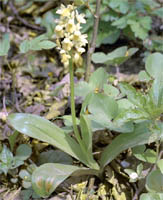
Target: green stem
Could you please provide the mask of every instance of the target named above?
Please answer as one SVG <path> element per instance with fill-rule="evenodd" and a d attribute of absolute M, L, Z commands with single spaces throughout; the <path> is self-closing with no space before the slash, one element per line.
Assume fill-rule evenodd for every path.
<path fill-rule="evenodd" d="M 70 54 L 71 57 L 69 62 L 69 66 L 70 80 L 70 91 L 71 95 L 70 93 L 71 97 L 71 109 L 72 121 L 73 125 L 74 133 L 78 142 L 80 143 L 78 144 L 81 144 L 81 140 L 79 132 L 76 121 L 76 116 L 75 105 L 74 90 L 74 71 L 73 66 L 72 55 Z"/>

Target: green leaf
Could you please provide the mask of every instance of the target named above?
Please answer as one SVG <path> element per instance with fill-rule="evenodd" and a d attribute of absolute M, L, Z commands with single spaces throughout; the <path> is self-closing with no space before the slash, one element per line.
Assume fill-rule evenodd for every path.
<path fill-rule="evenodd" d="M 127 11 L 129 10 L 129 5 L 128 0 L 122 0 L 124 1 L 118 0 L 110 0 L 109 2 L 109 6 L 113 9 L 115 9 L 115 11 L 120 12 L 124 14 L 128 12 Z"/>
<path fill-rule="evenodd" d="M 103 90 L 104 88 L 104 93 L 111 97 L 117 97 L 119 94 L 119 90 L 115 87 L 111 85 L 105 84 L 104 85 Z"/>
<path fill-rule="evenodd" d="M 121 124 L 132 121 L 133 123 L 133 121 L 142 120 L 146 120 L 151 118 L 151 116 L 149 114 L 142 110 L 140 110 L 136 108 L 132 109 L 134 108 L 130 108 L 128 109 L 123 111 L 119 113 L 115 119 L 115 122 Z"/>
<path fill-rule="evenodd" d="M 91 89 L 91 87 L 87 82 L 81 81 L 75 86 L 75 95 L 77 96 L 81 96 L 85 98 L 93 89 L 92 87 Z"/>
<path fill-rule="evenodd" d="M 155 15 L 156 15 L 161 18 L 163 18 L 163 7 L 156 9 L 151 13 Z"/>
<path fill-rule="evenodd" d="M 8 164 L 12 162 L 13 160 L 13 155 L 11 151 L 5 146 L 7 145 L 3 145 L 3 148 L 1 153 L 0 154 L 0 160 L 4 163 Z"/>
<path fill-rule="evenodd" d="M 8 53 L 10 46 L 10 42 L 9 33 L 7 33 L 3 35 L 2 40 L 1 42 L 0 40 L 0 56 L 7 56 L 8 54 Z"/>
<path fill-rule="evenodd" d="M 99 169 L 99 167 L 95 160 L 94 160 L 92 152 L 92 134 L 91 123 L 89 119 L 86 115 L 81 114 L 80 117 L 80 128 L 81 132 L 82 144 L 84 146 L 84 150 L 85 156 L 90 164 L 90 167 L 93 169 Z"/>
<path fill-rule="evenodd" d="M 163 174 L 159 171 L 161 170 L 155 170 L 153 171 L 147 176 L 146 181 L 146 187 L 148 191 L 153 192 L 163 193 Z"/>
<path fill-rule="evenodd" d="M 140 196 L 140 200 L 162 200 L 163 198 L 163 194 L 161 193 L 145 193 Z"/>
<path fill-rule="evenodd" d="M 124 29 L 127 25 L 127 18 L 128 20 L 127 16 L 124 16 L 120 18 L 113 22 L 112 25 L 115 26 L 120 29 Z"/>
<path fill-rule="evenodd" d="M 151 18 L 147 16 L 144 17 L 138 18 L 136 18 L 132 19 L 132 18 L 127 21 L 127 24 L 129 24 L 131 28 L 131 29 L 134 33 L 135 37 L 137 37 L 143 40 L 146 39 L 147 35 L 148 37 L 148 31 L 150 30 L 151 26 Z"/>
<path fill-rule="evenodd" d="M 124 98 L 123 98 L 119 100 L 117 100 L 119 111 L 118 109 L 118 113 L 120 113 L 126 110 L 127 110 L 131 109 L 135 107 L 134 104 L 131 103 L 128 99 Z"/>
<path fill-rule="evenodd" d="M 157 165 L 163 175 L 163 159 L 159 159 L 161 160 L 158 160 Z"/>
<path fill-rule="evenodd" d="M 130 85 L 126 83 L 120 83 L 119 86 L 122 93 L 122 94 L 127 95 L 128 100 L 133 104 L 136 106 L 138 106 L 138 107 L 143 109 L 144 107 L 145 104 L 146 106 L 146 100 L 145 96 L 141 93 L 137 91 L 136 90 L 135 88 Z"/>
<path fill-rule="evenodd" d="M 150 163 L 155 163 L 157 158 L 157 155 L 155 151 L 151 149 L 147 149 L 147 150 L 140 152 L 135 152 L 133 148 L 133 153 L 136 158 L 142 161 Z M 141 146 L 137 147 L 138 148 Z"/>
<path fill-rule="evenodd" d="M 91 76 L 89 80 L 89 85 L 92 86 L 90 87 L 94 89 L 98 88 L 100 90 L 102 89 L 104 84 L 107 83 L 108 75 L 104 68 L 100 67 L 102 68 L 98 68 Z"/>
<path fill-rule="evenodd" d="M 139 72 L 138 76 L 140 81 L 147 82 L 148 82 L 152 79 L 151 78 L 147 73 L 147 72 L 143 70 Z"/>
<path fill-rule="evenodd" d="M 148 128 L 149 124 L 144 122 L 143 123 L 137 124 L 135 127 L 135 128 L 134 132 L 129 133 L 125 133 L 121 134 L 114 139 L 111 144 L 107 146 L 104 150 L 101 155 L 100 164 L 101 168 L 103 168 L 115 158 L 123 151 L 129 148 L 133 148 L 132 147 L 141 145 L 145 144 L 149 142 L 149 138 L 152 134 L 149 130 Z"/>
<path fill-rule="evenodd" d="M 95 63 L 105 63 L 107 61 L 107 57 L 105 53 L 101 52 L 95 52 L 97 53 L 93 53 L 92 57 L 92 61 Z"/>
<path fill-rule="evenodd" d="M 29 41 L 27 40 L 23 41 L 20 45 L 20 51 L 21 53 L 25 53 L 31 50 L 37 51 L 35 50 L 49 49 L 53 48 L 57 45 L 55 43 L 48 40 L 47 39 L 47 35 L 43 34 L 44 35 L 41 35 Z"/>
<path fill-rule="evenodd" d="M 80 124 L 81 132 L 82 140 L 84 144 L 86 151 L 87 149 L 88 154 L 90 154 L 92 158 L 92 136 L 91 123 L 89 119 L 86 115 L 81 115 L 80 118 Z"/>
<path fill-rule="evenodd" d="M 163 77 L 163 54 L 159 53 L 154 53 L 152 54 L 151 54 L 147 57 L 145 65 L 146 70 L 150 75 L 150 76 L 154 78 L 158 78 L 159 76 Z"/>
<path fill-rule="evenodd" d="M 161 107 L 163 100 L 163 67 L 163 54 L 159 53 L 152 53 L 154 54 L 150 54 L 147 58 L 145 68 L 146 66 L 146 70 L 154 79 L 155 77 L 154 83 L 153 81 L 152 87 L 150 93 L 151 96 L 155 105 L 159 107 Z"/>
<path fill-rule="evenodd" d="M 153 82 L 152 87 L 150 91 L 150 94 L 153 100 L 154 106 L 155 104 L 158 108 L 162 106 L 163 104 L 163 75 L 162 77 L 161 75 L 157 77 Z M 163 111 L 163 109 L 160 109 L 160 115 Z"/>
<path fill-rule="evenodd" d="M 44 41 L 42 41 L 38 43 L 36 47 L 33 45 L 32 46 L 31 50 L 38 50 L 47 49 L 51 49 L 57 46 L 56 45 L 54 42 L 53 42 L 46 40 Z"/>
<path fill-rule="evenodd" d="M 58 150 L 51 150 L 44 152 L 40 153 L 40 155 L 38 157 L 38 162 L 36 162 L 40 165 L 47 163 L 54 163 L 67 164 L 71 164 L 73 163 L 73 159 L 66 153 L 62 151 Z"/>
<path fill-rule="evenodd" d="M 114 99 L 110 97 L 103 94 L 97 93 L 98 94 L 94 94 L 94 95 L 91 99 L 88 106 L 88 109 L 91 114 L 95 116 L 99 119 L 99 122 L 104 120 L 105 119 L 109 121 L 111 121 L 117 115 L 118 109 L 118 105 Z"/>
<path fill-rule="evenodd" d="M 11 151 L 13 152 L 16 141 L 17 138 L 19 134 L 17 131 L 14 131 L 13 134 L 8 137 L 9 142 Z"/>
<path fill-rule="evenodd" d="M 61 129 L 54 124 L 47 120 L 43 118 L 36 115 L 19 113 L 17 114 L 13 114 L 9 115 L 8 119 L 10 124 L 18 131 L 33 138 L 37 139 L 41 141 L 46 142 L 64 151 L 82 162 L 87 165 L 89 165 L 86 160 L 85 157 L 78 144 L 71 136 L 67 134 Z"/>
<path fill-rule="evenodd" d="M 118 48 L 113 51 L 113 52 L 106 54 L 99 52 L 93 54 L 92 57 L 92 61 L 96 63 L 105 63 L 111 65 L 118 66 L 130 58 L 133 54 L 137 52 L 138 50 L 137 48 L 133 48 L 127 49 L 127 46 L 123 46 L 123 47 Z"/>
<path fill-rule="evenodd" d="M 19 48 L 21 53 L 25 53 L 29 51 L 30 49 L 30 42 L 27 40 L 26 40 L 21 43 Z"/>
<path fill-rule="evenodd" d="M 14 158 L 12 152 L 5 146 L 7 145 L 3 145 L 3 148 L 1 153 L 0 154 L 0 170 L 1 170 L 3 171 L 6 176 L 7 174 L 9 169 L 11 169 L 14 163 Z"/>
<path fill-rule="evenodd" d="M 54 163 L 56 164 L 49 163 L 48 164 L 44 164 L 37 168 L 36 169 L 33 173 L 32 176 L 32 187 L 37 194 L 42 197 L 45 198 L 49 197 L 51 193 L 55 190 L 58 185 L 60 184 L 74 172 L 78 170 L 80 170 L 80 168 L 75 166 L 69 165 L 60 164 Z"/>
<path fill-rule="evenodd" d="M 21 160 L 25 160 L 31 156 L 32 152 L 32 150 L 30 146 L 26 144 L 23 144 L 19 145 L 19 146 L 16 150 L 16 157 Z"/>

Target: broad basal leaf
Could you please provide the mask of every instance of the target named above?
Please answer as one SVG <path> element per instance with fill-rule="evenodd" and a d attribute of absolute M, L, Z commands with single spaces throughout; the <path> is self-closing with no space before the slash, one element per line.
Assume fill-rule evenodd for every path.
<path fill-rule="evenodd" d="M 70 136 L 67 134 L 61 129 L 54 124 L 47 120 L 43 118 L 36 115 L 19 113 L 20 114 L 13 114 L 9 115 L 8 119 L 11 125 L 18 131 L 22 133 L 31 137 L 50 144 L 53 145 L 69 154 L 75 158 L 79 160 L 85 164 L 88 165 L 84 155 L 76 141 Z"/>
<path fill-rule="evenodd" d="M 59 184 L 60 184 L 74 172 L 78 170 L 80 170 L 80 168 L 72 165 L 59 164 L 55 163 L 48 163 L 42 165 L 35 170 L 32 175 L 32 187 L 36 193 L 40 196 L 44 198 L 48 197 L 56 188 Z"/>
<path fill-rule="evenodd" d="M 148 143 L 149 141 L 150 136 L 152 136 L 152 134 L 149 130 L 148 128 L 149 124 L 144 122 L 143 123 L 137 124 L 135 128 L 134 132 L 129 133 L 125 133 L 121 134 L 114 139 L 111 144 L 107 146 L 101 154 L 100 165 L 102 168 L 106 166 L 109 163 L 115 158 L 123 151 L 129 148 L 140 145 Z"/>
<path fill-rule="evenodd" d="M 92 154 L 92 136 L 91 123 L 88 117 L 86 116 L 88 115 L 81 115 L 80 118 L 80 124 L 81 132 L 82 140 L 84 144 L 86 149 L 91 156 Z"/>

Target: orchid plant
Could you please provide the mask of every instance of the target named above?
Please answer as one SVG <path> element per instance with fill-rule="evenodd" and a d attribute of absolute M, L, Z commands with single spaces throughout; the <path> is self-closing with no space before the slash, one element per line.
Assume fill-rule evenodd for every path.
<path fill-rule="evenodd" d="M 88 42 L 87 39 L 87 35 L 81 33 L 81 24 L 86 23 L 86 21 L 83 14 L 79 14 L 74 5 L 61 5 L 60 9 L 56 13 L 61 15 L 55 28 L 56 41 L 56 45 L 61 57 L 61 61 L 66 69 L 68 68 L 70 76 L 71 106 L 71 111 L 73 131 L 74 135 L 67 134 L 64 130 L 53 123 L 41 117 L 35 115 L 19 113 L 9 115 L 8 119 L 10 124 L 18 131 L 33 138 L 46 142 L 65 152 L 73 157 L 83 163 L 83 167 L 57 163 L 46 163 L 36 168 L 31 176 L 32 186 L 36 193 L 42 197 L 48 197 L 56 188 L 62 182 L 71 175 L 92 174 L 97 176 L 102 179 L 105 166 L 111 162 L 117 155 L 128 148 L 144 144 L 158 140 L 161 138 L 162 123 L 158 119 L 163 108 L 162 102 L 163 94 L 162 96 L 163 87 L 161 77 L 149 60 L 156 61 L 155 57 L 162 58 L 162 55 L 154 55 L 148 59 L 148 63 L 146 69 L 147 72 L 153 82 L 152 88 L 147 96 L 137 92 L 131 87 L 125 84 L 120 85 L 121 94 L 117 93 L 118 96 L 110 96 L 100 91 L 107 91 L 106 79 L 107 80 L 105 71 L 100 69 L 96 74 L 97 76 L 92 75 L 88 84 L 84 84 L 90 89 L 84 101 L 80 115 L 79 123 L 77 125 L 77 120 L 75 107 L 74 86 L 74 70 L 75 66 L 79 66 L 83 63 L 81 54 L 85 51 L 85 47 Z M 125 132 L 115 138 L 110 145 L 107 146 L 101 154 L 100 160 L 97 162 L 93 156 L 93 147 L 92 140 L 93 134 L 91 126 L 92 121 L 100 124 L 101 123 L 104 129 L 106 128 L 120 132 Z M 156 139 L 152 137 L 154 131 L 158 132 L 158 136 Z M 158 82 L 154 81 L 158 76 L 159 78 Z M 158 105 L 153 101 L 159 100 Z M 115 91 L 116 89 L 112 87 L 108 87 Z M 124 104 L 120 98 L 125 99 Z M 99 72 L 100 76 L 97 75 Z M 155 111 L 153 115 L 153 110 Z"/>

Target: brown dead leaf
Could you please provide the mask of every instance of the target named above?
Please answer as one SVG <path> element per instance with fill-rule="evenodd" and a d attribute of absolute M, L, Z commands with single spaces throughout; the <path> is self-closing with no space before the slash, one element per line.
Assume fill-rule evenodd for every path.
<path fill-rule="evenodd" d="M 64 113 L 66 103 L 67 105 L 67 101 L 68 100 L 64 99 L 60 101 L 56 101 L 55 99 L 55 101 L 49 109 L 49 111 L 47 115 L 46 116 L 47 119 L 52 119 L 58 117 L 59 115 L 63 115 Z"/>
<path fill-rule="evenodd" d="M 4 199 L 2 200 L 21 200 L 20 195 L 19 197 L 21 189 L 20 187 L 18 190 L 9 191 L 9 190 L 4 194 L 2 198 Z"/>

